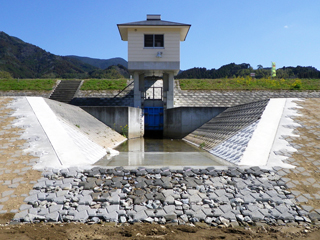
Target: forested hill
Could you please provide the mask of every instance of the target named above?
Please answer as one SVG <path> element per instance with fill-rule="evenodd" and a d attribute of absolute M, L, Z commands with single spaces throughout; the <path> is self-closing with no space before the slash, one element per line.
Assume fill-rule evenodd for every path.
<path fill-rule="evenodd" d="M 126 68 L 121 65 L 123 64 L 127 65 L 127 62 L 121 58 L 117 59 L 103 60 L 99 62 L 106 64 L 106 69 L 101 70 L 99 67 L 89 64 L 79 57 L 60 56 L 52 54 L 34 45 L 25 42 L 18 38 L 10 36 L 5 33 L 0 31 L 0 71 L 8 72 L 13 78 L 88 78 L 93 75 L 98 78 L 100 77 L 121 78 L 125 75 L 128 76 Z M 112 65 L 119 65 L 114 67 L 109 67 Z"/>
<path fill-rule="evenodd" d="M 63 77 L 67 74 L 73 73 L 74 74 L 82 74 L 87 71 L 91 71 L 95 69 L 92 65 L 85 64 L 80 61 L 52 54 L 34 45 L 25 42 L 15 37 L 10 36 L 3 32 L 0 32 L 0 70 L 8 72 L 15 78 L 39 78 L 48 77 L 52 78 L 57 77 Z"/>
<path fill-rule="evenodd" d="M 128 66 L 128 62 L 122 58 L 101 59 L 100 59 L 85 57 L 83 57 L 71 55 L 67 56 L 66 57 L 79 60 L 82 62 L 86 63 L 101 69 L 105 69 L 111 66 L 121 65 L 125 67 L 126 69 Z"/>
<path fill-rule="evenodd" d="M 228 77 L 226 78 L 244 77 L 250 75 L 250 73 L 255 73 L 255 78 L 265 78 L 270 76 L 271 68 L 264 68 L 260 65 L 257 66 L 257 69 L 253 69 L 249 64 L 245 63 L 239 64 L 231 63 L 221 67 L 218 69 L 194 68 L 182 71 L 175 77 L 178 79 L 203 79 L 205 78 L 210 79 L 223 78 Z M 282 78 L 320 78 L 320 72 L 315 68 L 310 66 L 306 67 L 296 66 L 298 67 L 285 67 L 277 69 L 277 77 Z"/>

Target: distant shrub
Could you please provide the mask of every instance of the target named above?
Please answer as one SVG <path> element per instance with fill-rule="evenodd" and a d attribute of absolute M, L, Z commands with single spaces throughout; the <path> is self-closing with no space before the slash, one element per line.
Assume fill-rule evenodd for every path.
<path fill-rule="evenodd" d="M 301 88 L 301 84 L 302 84 L 300 79 L 297 79 L 297 81 L 296 79 L 294 83 L 292 83 L 291 88 L 291 89 L 298 90 Z"/>
<path fill-rule="evenodd" d="M 0 79 L 12 79 L 12 77 L 10 73 L 5 71 L 1 71 L 0 69 Z"/>

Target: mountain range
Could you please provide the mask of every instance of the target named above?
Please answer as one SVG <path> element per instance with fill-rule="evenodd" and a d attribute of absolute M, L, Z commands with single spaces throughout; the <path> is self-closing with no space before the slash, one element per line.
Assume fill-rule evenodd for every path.
<path fill-rule="evenodd" d="M 11 36 L 1 31 L 0 32 L 0 71 L 9 72 L 13 78 L 90 78 L 91 74 L 97 76 L 98 73 L 108 74 L 108 71 L 115 70 L 119 72 L 118 78 L 127 74 L 127 61 L 121 58 L 101 59 L 97 59 L 85 57 L 73 56 L 59 56 L 46 51 L 34 45 L 27 43 L 16 37 Z M 119 66 L 111 69 L 109 68 L 114 65 Z"/>
<path fill-rule="evenodd" d="M 2 71 L 2 76 L 11 76 L 15 78 L 54 78 L 75 79 L 98 78 L 107 78 L 112 79 L 129 77 L 128 66 L 128 62 L 122 58 L 100 59 L 70 55 L 68 56 L 61 56 L 55 55 L 29 43 L 0 31 L 0 71 Z M 256 78 L 270 77 L 270 68 L 264 68 L 258 64 L 258 69 L 254 69 L 247 63 L 237 64 L 231 63 L 223 66 L 218 69 L 192 68 L 184 71 L 180 71 L 176 78 L 181 79 L 185 78 L 189 79 L 196 78 L 208 78 L 212 79 L 229 77 L 241 77 L 250 76 L 250 74 L 255 73 Z M 305 67 L 298 66 L 296 67 L 285 67 L 277 69 L 277 78 L 309 78 L 320 79 L 320 71 L 311 66 Z"/>

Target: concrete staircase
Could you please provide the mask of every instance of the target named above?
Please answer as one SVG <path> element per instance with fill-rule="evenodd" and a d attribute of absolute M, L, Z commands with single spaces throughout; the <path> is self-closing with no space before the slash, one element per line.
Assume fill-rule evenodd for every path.
<path fill-rule="evenodd" d="M 82 82 L 81 80 L 65 80 L 61 81 L 52 94 L 51 93 L 50 99 L 66 103 L 71 103 L 69 102 L 73 99 L 80 87 Z"/>

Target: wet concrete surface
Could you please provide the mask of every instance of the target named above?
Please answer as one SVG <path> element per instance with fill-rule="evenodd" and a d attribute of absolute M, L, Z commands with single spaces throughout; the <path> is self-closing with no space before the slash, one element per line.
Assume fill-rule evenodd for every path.
<path fill-rule="evenodd" d="M 98 166 L 225 166 L 226 164 L 231 165 L 205 151 L 182 140 L 160 139 L 150 139 L 139 138 L 135 139 L 131 139 L 123 143 L 114 149 L 120 152 L 120 154 L 111 158 L 103 158 L 94 165 Z"/>

